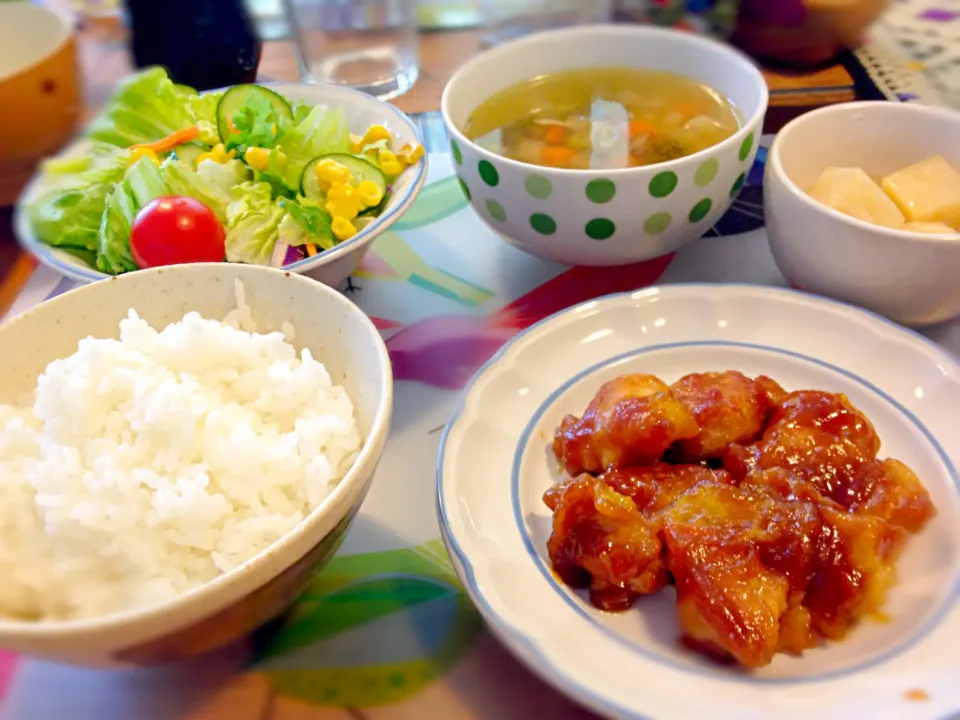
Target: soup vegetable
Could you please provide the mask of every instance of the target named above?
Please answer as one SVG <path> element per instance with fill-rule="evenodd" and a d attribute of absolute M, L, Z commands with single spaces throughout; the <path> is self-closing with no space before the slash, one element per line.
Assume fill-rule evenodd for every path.
<path fill-rule="evenodd" d="M 471 115 L 462 131 L 470 139 L 491 152 L 528 164 L 570 169 L 614 169 L 650 165 L 688 156 L 720 143 L 738 131 L 741 119 L 729 101 L 713 89 L 673 73 L 629 68 L 608 67 L 567 70 L 533 78 L 500 91 L 481 104 Z"/>

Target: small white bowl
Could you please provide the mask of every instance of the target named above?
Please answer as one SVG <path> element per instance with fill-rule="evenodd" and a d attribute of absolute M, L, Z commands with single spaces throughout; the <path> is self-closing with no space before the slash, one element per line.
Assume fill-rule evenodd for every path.
<path fill-rule="evenodd" d="M 793 286 L 865 307 L 906 325 L 929 325 L 960 315 L 960 237 L 940 236 L 890 229 L 867 223 L 829 208 L 805 193 L 825 168 L 832 166 L 858 166 L 874 177 L 881 177 L 934 155 L 941 155 L 952 165 L 960 169 L 960 112 L 931 107 L 883 102 L 858 102 L 822 108 L 804 115 L 783 127 L 770 150 L 765 177 L 765 216 L 771 251 L 781 272 Z"/>
<path fill-rule="evenodd" d="M 284 266 L 283 270 L 309 276 L 334 288 L 355 272 L 373 240 L 395 222 L 412 205 L 426 181 L 428 160 L 426 154 L 420 162 L 403 173 L 394 183 L 391 194 L 381 214 L 376 220 L 354 236 L 330 249 Z M 324 104 L 344 108 L 349 128 L 355 132 L 376 124 L 384 125 L 391 131 L 393 143 L 397 148 L 407 143 L 424 144 L 419 132 L 410 117 L 389 103 L 346 87 L 297 83 L 268 84 L 270 88 L 288 98 L 316 105 Z M 40 262 L 67 277 L 82 282 L 95 282 L 112 276 L 91 267 L 82 260 L 60 249 L 41 243 L 33 232 L 23 205 L 43 188 L 43 177 L 38 174 L 30 184 L 17 204 L 14 227 L 21 246 Z M 86 139 L 65 150 L 65 154 L 80 154 L 88 147 Z"/>
<path fill-rule="evenodd" d="M 41 305 L 0 326 L 0 403 L 17 401 L 50 361 L 70 355 L 84 336 L 117 337 L 119 323 L 131 307 L 155 327 L 163 327 L 193 310 L 208 318 L 221 319 L 236 306 L 235 281 L 242 281 L 246 299 L 260 332 L 279 330 L 283 322 L 291 322 L 296 332 L 293 342 L 298 349 L 307 348 L 324 364 L 335 383 L 343 385 L 353 401 L 365 445 L 352 468 L 325 500 L 308 517 L 282 539 L 246 563 L 196 589 L 159 605 L 77 621 L 39 622 L 0 621 L 0 647 L 71 664 L 104 666 L 147 665 L 193 657 L 242 637 L 285 610 L 336 551 L 367 493 L 388 434 L 393 399 L 392 372 L 386 346 L 372 322 L 343 295 L 321 284 L 285 271 L 239 264 L 215 263 L 174 266 L 142 271 L 84 286 Z"/>
<path fill-rule="evenodd" d="M 701 236 L 721 218 L 740 191 L 756 156 L 768 101 L 768 90 L 764 78 L 750 59 L 726 45 L 688 32 L 643 26 L 596 25 L 538 33 L 482 53 L 459 69 L 446 86 L 441 105 L 457 173 L 476 212 L 484 222 L 509 243 L 537 257 L 573 265 L 622 265 L 662 256 Z M 602 66 L 628 67 L 671 72 L 709 86 L 732 102 L 742 117 L 739 131 L 719 144 L 681 159 L 643 167 L 608 170 L 576 170 L 549 168 L 518 162 L 490 152 L 463 136 L 462 129 L 475 109 L 493 94 L 519 82 L 564 69 Z"/>

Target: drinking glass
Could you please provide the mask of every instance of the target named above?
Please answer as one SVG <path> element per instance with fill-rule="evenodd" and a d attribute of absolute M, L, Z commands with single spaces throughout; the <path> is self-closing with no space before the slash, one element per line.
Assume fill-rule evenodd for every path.
<path fill-rule="evenodd" d="M 488 45 L 494 45 L 535 31 L 573 25 L 604 22 L 610 20 L 612 11 L 612 0 L 480 0 L 480 8 L 484 26 L 483 42 Z"/>
<path fill-rule="evenodd" d="M 418 79 L 418 38 L 415 20 L 415 0 L 283 0 L 297 49 L 301 78 L 308 82 L 324 82 L 352 87 L 382 99 L 394 97 L 408 91 Z"/>

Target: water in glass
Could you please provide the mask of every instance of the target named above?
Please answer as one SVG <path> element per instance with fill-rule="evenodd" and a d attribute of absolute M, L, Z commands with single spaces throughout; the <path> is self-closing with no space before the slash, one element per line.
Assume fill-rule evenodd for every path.
<path fill-rule="evenodd" d="M 415 0 L 284 0 L 298 50 L 302 78 L 309 82 L 325 82 L 352 87 L 384 99 L 400 95 L 412 87 L 418 76 L 418 38 L 414 15 Z"/>

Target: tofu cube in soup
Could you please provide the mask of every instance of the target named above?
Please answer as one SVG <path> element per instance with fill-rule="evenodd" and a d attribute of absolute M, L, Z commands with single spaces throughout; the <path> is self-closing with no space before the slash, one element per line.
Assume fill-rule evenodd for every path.
<path fill-rule="evenodd" d="M 913 222 L 933 223 L 940 222 L 955 228 L 960 228 L 960 173 L 941 156 L 935 156 L 889 175 L 882 180 L 882 188 L 897 205 L 908 221 Z"/>
<path fill-rule="evenodd" d="M 891 198 L 887 196 L 878 184 L 861 168 L 832 167 L 825 169 L 808 193 L 811 197 L 838 211 L 864 221 L 893 228 L 901 228 L 905 221 L 904 215 Z"/>

